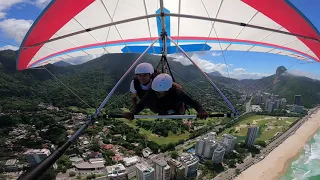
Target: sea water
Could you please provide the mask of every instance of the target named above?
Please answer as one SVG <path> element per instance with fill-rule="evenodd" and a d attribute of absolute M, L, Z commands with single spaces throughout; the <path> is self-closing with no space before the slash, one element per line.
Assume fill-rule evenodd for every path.
<path fill-rule="evenodd" d="M 285 173 L 281 178 L 281 180 L 320 180 L 320 128 L 316 133 L 304 146 L 304 150 L 302 150 L 300 154 L 289 163 Z"/>

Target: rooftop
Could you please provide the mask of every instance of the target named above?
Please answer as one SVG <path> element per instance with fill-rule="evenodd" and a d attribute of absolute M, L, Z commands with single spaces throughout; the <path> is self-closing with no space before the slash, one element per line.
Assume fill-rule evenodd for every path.
<path fill-rule="evenodd" d="M 123 158 L 123 161 L 126 163 L 124 164 L 129 164 L 136 163 L 140 161 L 138 156 L 132 156 L 134 157 L 127 158 Z"/>
<path fill-rule="evenodd" d="M 6 161 L 5 165 L 8 166 L 13 166 L 19 161 L 16 159 L 10 159 Z"/>
<path fill-rule="evenodd" d="M 45 154 L 49 155 L 50 154 L 50 150 L 46 149 L 30 149 L 25 152 L 23 153 L 26 154 Z"/>
<path fill-rule="evenodd" d="M 70 158 L 70 161 L 76 163 L 82 162 L 84 160 L 82 158 L 78 157 L 74 157 Z"/>
<path fill-rule="evenodd" d="M 116 176 L 121 175 L 126 173 L 125 169 L 127 169 L 121 164 L 117 164 L 112 166 L 108 166 L 106 167 L 108 175 L 109 176 Z"/>
<path fill-rule="evenodd" d="M 229 134 L 223 134 L 222 137 L 230 139 L 235 139 L 237 138 Z"/>
<path fill-rule="evenodd" d="M 138 163 L 140 164 L 136 164 L 136 168 L 140 170 L 140 171 L 144 173 L 148 173 L 154 171 L 154 170 L 151 166 L 146 163 Z"/>
<path fill-rule="evenodd" d="M 104 168 L 105 166 L 104 167 L 104 162 L 88 163 L 90 162 L 84 162 L 82 163 L 74 164 L 76 168 L 81 169 L 87 169 L 91 168 L 89 169 L 98 168 Z"/>
<path fill-rule="evenodd" d="M 192 155 L 193 154 L 187 154 L 189 155 L 182 156 L 180 161 L 182 162 L 180 163 L 188 164 L 186 165 L 191 164 L 195 162 L 199 161 L 197 157 Z"/>

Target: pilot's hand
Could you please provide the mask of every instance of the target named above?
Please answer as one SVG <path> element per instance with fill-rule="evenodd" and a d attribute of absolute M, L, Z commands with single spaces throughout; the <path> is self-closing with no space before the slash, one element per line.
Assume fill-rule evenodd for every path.
<path fill-rule="evenodd" d="M 206 119 L 208 117 L 208 113 L 204 110 L 200 110 L 198 113 L 197 117 L 199 117 L 201 119 Z"/>
<path fill-rule="evenodd" d="M 125 114 L 124 112 L 124 117 L 129 120 L 133 120 L 134 118 L 134 114 L 130 112 L 126 112 Z"/>

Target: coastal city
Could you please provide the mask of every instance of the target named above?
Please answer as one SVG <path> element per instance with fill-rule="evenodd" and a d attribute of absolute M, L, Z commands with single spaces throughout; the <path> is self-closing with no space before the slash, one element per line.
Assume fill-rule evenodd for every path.
<path fill-rule="evenodd" d="M 185 0 L 116 0 L 0 0 L 0 180 L 241 180 L 267 180 L 271 179 L 292 180 L 320 180 L 319 160 L 320 156 L 320 11 L 320 0 L 301 1 L 295 0 L 275 1 L 233 0 Z"/>
<path fill-rule="evenodd" d="M 278 132 L 274 134 L 272 138 L 265 141 L 257 140 L 259 132 L 261 135 L 261 127 L 257 121 L 251 124 L 242 125 L 234 130 L 228 130 L 232 134 L 226 133 L 228 129 L 222 131 L 219 127 L 206 133 L 177 145 L 173 150 L 159 153 L 147 147 L 138 152 L 133 150 L 141 145 L 138 143 L 130 143 L 134 148 L 130 150 L 121 145 L 112 143 L 113 138 L 127 140 L 126 134 L 113 134 L 111 138 L 106 140 L 115 126 L 111 125 L 102 127 L 100 132 L 91 136 L 85 135 L 80 137 L 74 148 L 83 153 L 69 153 L 61 158 L 53 167 L 55 170 L 60 169 L 61 173 L 57 174 L 57 179 L 89 178 L 104 179 L 135 179 L 139 180 L 166 179 L 197 179 L 205 177 L 206 173 L 209 169 L 214 170 L 216 179 L 233 179 L 243 171 L 262 160 L 276 147 L 294 132 L 309 117 L 305 117 L 298 120 L 283 132 Z M 294 95 L 294 105 L 288 105 L 284 98 L 279 99 L 279 96 L 263 92 L 259 92 L 251 96 L 248 102 L 250 107 L 249 112 L 258 114 L 262 112 L 271 113 L 276 111 L 288 113 L 302 113 L 301 99 L 301 95 Z M 57 147 L 55 144 L 47 143 L 42 145 L 42 149 L 27 149 L 21 154 L 19 159 L 9 159 L 5 162 L 4 170 L 6 174 L 12 177 L 19 176 L 28 167 L 32 167 L 39 163 L 50 155 Z M 8 148 L 15 149 L 15 143 L 21 139 L 26 138 L 28 130 L 36 132 L 28 137 L 35 141 L 41 140 L 40 134 L 47 131 L 47 129 L 41 129 L 39 133 L 34 126 L 29 127 L 21 125 L 9 133 L 12 138 L 7 139 L 5 143 Z M 67 130 L 67 138 L 70 138 L 76 127 L 83 124 L 86 117 L 81 113 L 72 113 L 71 119 L 67 120 L 63 125 Z M 39 108 L 59 113 L 60 109 L 49 104 L 41 103 Z M 236 131 L 241 131 L 244 127 L 246 130 L 245 139 L 240 141 Z M 272 123 L 270 122 L 267 128 L 272 129 Z M 316 110 L 308 111 L 309 116 Z M 185 121 L 188 125 L 193 122 Z M 20 163 L 19 160 L 24 158 Z M 280 117 L 277 121 L 281 121 Z M 261 107 L 264 107 L 264 112 Z"/>

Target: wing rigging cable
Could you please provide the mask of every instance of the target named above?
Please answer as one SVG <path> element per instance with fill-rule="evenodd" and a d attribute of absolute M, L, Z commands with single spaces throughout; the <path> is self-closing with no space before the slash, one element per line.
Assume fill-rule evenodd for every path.
<path fill-rule="evenodd" d="M 66 85 L 58 78 L 44 66 L 42 66 L 45 70 L 57 80 L 66 88 L 73 94 L 81 101 L 87 106 L 90 108 L 92 108 L 88 103 L 81 98 L 72 90 Z"/>
<path fill-rule="evenodd" d="M 308 59 L 319 61 L 320 53 L 319 35 L 310 22 L 289 4 L 285 2 L 261 0 L 262 5 L 257 4 L 256 1 L 250 0 L 235 1 L 233 3 L 221 0 L 218 5 L 211 1 L 195 3 L 191 1 L 171 0 L 144 0 L 135 3 L 129 0 L 106 3 L 106 0 L 82 0 L 76 4 L 71 0 L 56 0 L 51 2 L 30 28 L 21 45 L 17 60 L 17 69 L 22 70 L 42 66 L 47 63 L 78 56 L 96 53 L 98 49 L 103 49 L 103 53 L 137 53 L 141 54 L 133 63 L 114 86 L 92 116 L 88 116 L 87 121 L 68 141 L 50 156 L 39 164 L 35 169 L 23 175 L 24 179 L 35 179 L 56 161 L 64 152 L 97 117 L 119 85 L 145 54 L 162 54 L 159 64 L 166 73 L 172 74 L 169 64 L 166 58 L 167 54 L 181 53 L 198 69 L 224 100 L 233 113 L 213 115 L 211 116 L 239 116 L 238 112 L 229 100 L 202 69 L 188 56 L 187 52 L 191 52 L 215 50 L 220 50 L 223 56 L 225 65 L 228 66 L 223 52 L 227 50 L 252 51 L 285 55 L 303 60 Z M 283 11 L 280 16 L 275 12 L 270 11 L 274 2 Z M 186 23 L 185 19 L 192 19 L 194 24 Z M 300 22 L 302 27 L 294 25 L 295 21 Z M 192 116 L 179 116 L 184 119 Z M 295 17 L 294 21 L 290 20 L 290 16 Z M 207 10 L 210 6 L 215 11 Z M 73 24 L 72 19 L 78 22 Z M 107 19 L 95 17 L 108 17 Z M 211 35 L 213 30 L 215 35 Z M 204 8 L 205 12 L 200 11 Z"/>

